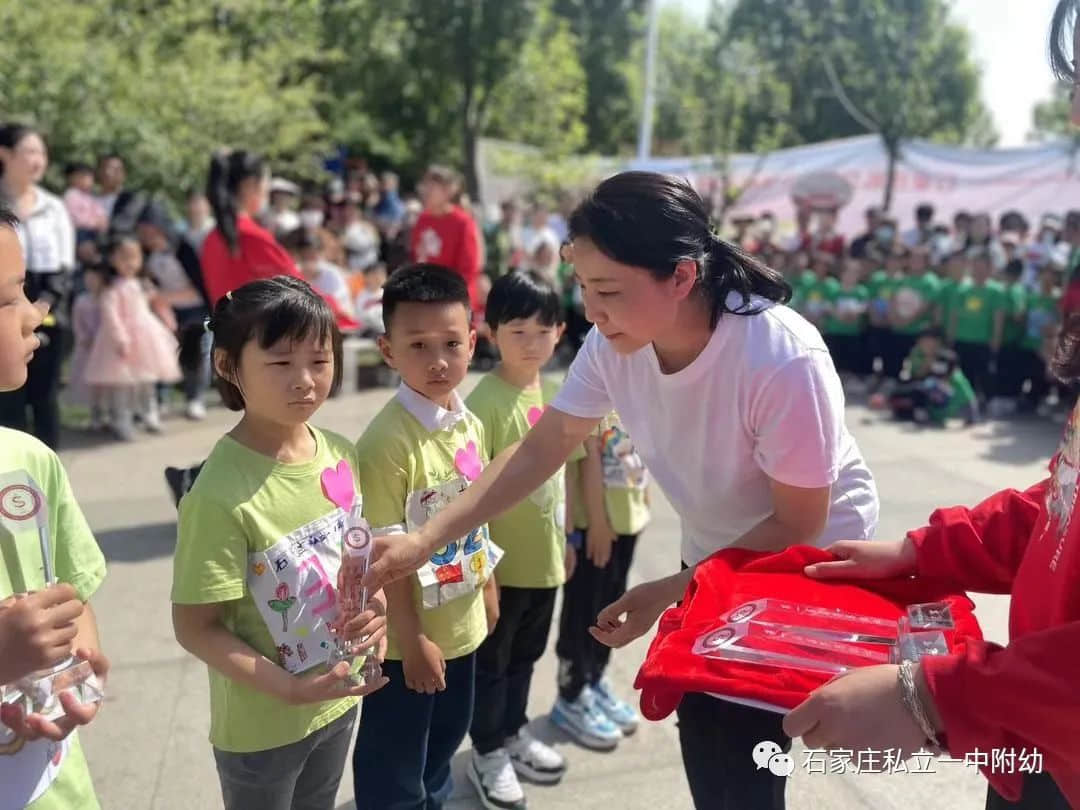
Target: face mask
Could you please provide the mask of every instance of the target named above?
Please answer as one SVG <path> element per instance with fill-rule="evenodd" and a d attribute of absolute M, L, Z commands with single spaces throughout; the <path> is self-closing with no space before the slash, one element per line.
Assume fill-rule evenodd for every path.
<path fill-rule="evenodd" d="M 309 209 L 300 211 L 299 217 L 302 224 L 305 228 L 312 229 L 316 229 L 322 226 L 324 219 L 324 215 L 322 211 L 315 209 Z"/>
<path fill-rule="evenodd" d="M 875 232 L 876 239 L 880 242 L 884 243 L 888 243 L 892 241 L 894 237 L 894 230 L 890 227 L 878 227 Z"/>

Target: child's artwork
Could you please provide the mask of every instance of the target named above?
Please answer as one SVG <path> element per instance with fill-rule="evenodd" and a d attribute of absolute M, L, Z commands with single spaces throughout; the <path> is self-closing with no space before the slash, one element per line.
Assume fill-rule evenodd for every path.
<path fill-rule="evenodd" d="M 417 572 L 421 586 L 423 608 L 430 609 L 479 590 L 490 576 L 502 553 L 491 541 L 486 525 L 473 530 L 466 536 L 435 552 Z M 415 531 L 468 487 L 469 479 L 463 470 L 463 476 L 441 485 L 410 493 L 406 502 L 406 527 L 409 532 Z M 469 472 L 479 473 L 469 456 L 462 465 Z"/>
<path fill-rule="evenodd" d="M 608 488 L 635 489 L 644 489 L 647 484 L 647 471 L 628 434 L 618 423 L 612 420 L 605 420 L 600 437 L 604 486 Z"/>
<path fill-rule="evenodd" d="M 266 624 L 277 650 L 278 663 L 291 673 L 301 672 L 326 662 L 334 646 L 334 638 L 328 627 L 338 619 L 339 608 L 336 588 L 341 561 L 342 536 L 346 527 L 347 513 L 339 508 L 296 530 L 266 550 L 249 554 L 247 580 L 250 593 Z"/>

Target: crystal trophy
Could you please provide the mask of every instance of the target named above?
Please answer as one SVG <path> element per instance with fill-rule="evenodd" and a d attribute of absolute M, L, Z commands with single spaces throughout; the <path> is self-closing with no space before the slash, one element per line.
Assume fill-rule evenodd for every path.
<path fill-rule="evenodd" d="M 366 521 L 362 516 L 360 504 L 357 500 L 350 509 L 342 541 L 342 559 L 339 591 L 340 623 L 343 627 L 349 620 L 365 610 L 368 596 L 367 589 L 362 586 L 361 581 L 369 566 L 372 547 L 372 533 Z M 363 661 L 359 674 L 364 683 L 372 683 L 382 675 L 381 668 L 374 646 L 362 650 L 363 641 L 354 641 L 338 636 L 335 641 L 335 649 L 331 652 L 330 667 L 342 660 L 353 662 L 362 655 Z"/>
<path fill-rule="evenodd" d="M 912 604 L 898 621 L 863 615 L 842 610 L 766 598 L 742 604 L 723 615 L 720 624 L 697 638 L 693 652 L 706 657 L 836 675 L 857 667 L 919 660 L 922 656 L 947 654 L 949 648 L 943 631 L 954 627 L 947 603 Z"/>

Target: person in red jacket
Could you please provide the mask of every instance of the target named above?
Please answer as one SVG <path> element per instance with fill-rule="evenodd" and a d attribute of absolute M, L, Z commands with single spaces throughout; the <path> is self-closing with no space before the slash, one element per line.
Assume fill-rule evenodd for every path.
<path fill-rule="evenodd" d="M 460 183 L 455 172 L 447 167 L 432 166 L 426 172 L 420 186 L 424 209 L 412 231 L 411 254 L 413 262 L 438 264 L 457 272 L 466 281 L 474 313 L 478 311 L 477 281 L 481 273 L 483 260 L 480 244 L 480 237 L 477 225 L 469 213 L 452 202 L 460 189 Z"/>
<path fill-rule="evenodd" d="M 220 151 L 212 157 L 207 184 L 207 195 L 217 224 L 202 244 L 201 260 L 210 311 L 229 292 L 251 281 L 281 275 L 302 277 L 294 261 L 269 232 L 256 223 L 253 218 L 267 203 L 269 184 L 269 171 L 264 160 L 259 155 L 243 150 Z"/>

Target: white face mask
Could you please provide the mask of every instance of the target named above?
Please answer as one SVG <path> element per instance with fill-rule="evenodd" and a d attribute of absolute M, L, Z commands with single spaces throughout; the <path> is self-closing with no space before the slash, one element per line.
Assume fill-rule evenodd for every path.
<path fill-rule="evenodd" d="M 324 215 L 322 211 L 315 209 L 309 209 L 300 211 L 299 217 L 302 224 L 305 228 L 314 229 L 321 227 L 324 221 Z"/>

